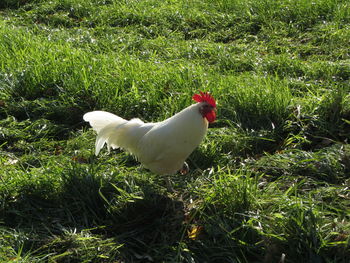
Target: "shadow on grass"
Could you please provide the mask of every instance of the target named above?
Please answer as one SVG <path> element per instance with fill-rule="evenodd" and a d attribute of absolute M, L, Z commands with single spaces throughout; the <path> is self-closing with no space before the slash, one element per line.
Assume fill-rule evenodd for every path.
<path fill-rule="evenodd" d="M 47 183 L 27 185 L 18 191 L 18 195 L 5 197 L 4 205 L 0 210 L 0 221 L 4 227 L 14 229 L 19 232 L 25 233 L 28 239 L 16 249 L 36 256 L 47 255 L 63 255 L 61 260 L 71 262 L 82 262 L 81 255 L 87 255 L 86 248 L 91 240 L 80 237 L 79 233 L 88 232 L 92 238 L 96 238 L 95 246 L 96 250 L 89 260 L 96 262 L 105 262 L 97 250 L 98 247 L 103 247 L 106 255 L 106 248 L 115 251 L 118 245 L 118 256 L 110 260 L 118 260 L 122 259 L 131 262 L 137 261 L 144 262 L 161 258 L 172 251 L 171 247 L 181 240 L 182 226 L 184 218 L 184 206 L 182 202 L 174 200 L 160 193 L 148 181 L 136 182 L 135 186 L 138 190 L 128 188 L 129 181 L 122 178 L 116 182 L 112 182 L 105 178 L 83 174 L 75 174 L 70 176 L 64 175 L 62 184 L 59 189 Z M 67 232 L 71 234 L 77 233 L 74 240 L 67 238 Z M 106 240 L 113 240 L 111 244 L 106 245 Z"/>
<path fill-rule="evenodd" d="M 156 194 L 153 194 L 145 199 L 139 200 L 120 209 L 117 216 L 113 218 L 109 228 L 106 229 L 107 236 L 117 236 L 118 241 L 125 245 L 121 251 L 124 259 L 128 262 L 133 262 L 136 258 L 143 262 L 147 262 L 147 260 L 163 260 L 165 255 L 172 253 L 172 247 L 176 245 L 181 239 L 181 235 L 183 226 L 184 214 L 183 206 L 182 202 L 175 201 L 168 197 Z"/>
<path fill-rule="evenodd" d="M 10 8 L 13 9 L 17 9 L 26 4 L 33 1 L 30 0 L 4 0 L 0 2 L 0 9 Z"/>

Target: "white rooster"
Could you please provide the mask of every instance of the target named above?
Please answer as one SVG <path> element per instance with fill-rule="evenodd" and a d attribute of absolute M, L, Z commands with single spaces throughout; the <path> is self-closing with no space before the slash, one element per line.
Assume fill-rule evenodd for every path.
<path fill-rule="evenodd" d="M 188 166 L 185 161 L 192 152 L 200 143 L 203 139 L 207 131 L 209 122 L 214 122 L 216 115 L 216 103 L 214 98 L 208 93 L 201 92 L 192 96 L 197 103 L 188 107 L 171 117 L 163 121 L 154 123 L 145 123 L 137 118 L 132 119 L 128 121 L 111 113 L 103 111 L 95 111 L 86 113 L 82 118 L 89 123 L 97 133 L 95 154 L 97 155 L 106 142 L 108 149 L 122 148 L 134 155 L 141 164 L 152 172 L 162 175 L 172 175 L 179 171 L 184 174 L 188 172 Z M 173 191 L 167 176 L 166 179 L 168 190 Z"/>

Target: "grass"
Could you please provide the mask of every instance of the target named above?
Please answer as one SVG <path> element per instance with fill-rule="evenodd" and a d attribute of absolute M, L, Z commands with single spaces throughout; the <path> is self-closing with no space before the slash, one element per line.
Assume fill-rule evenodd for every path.
<path fill-rule="evenodd" d="M 350 196 L 349 192 L 350 150 L 348 143 L 350 135 L 350 71 L 349 40 L 350 7 L 348 1 L 335 0 L 295 1 L 234 0 L 196 1 L 171 0 L 167 1 L 65 0 L 4 0 L 0 5 L 0 262 L 279 262 L 330 262 L 348 262 L 350 258 Z M 190 105 L 192 94 L 198 90 L 209 91 L 218 99 L 218 119 L 210 128 L 205 140 L 188 159 L 191 170 L 188 176 L 176 175 L 172 177 L 176 194 L 167 193 L 163 178 L 141 168 L 131 156 L 121 151 L 103 152 L 96 158 L 93 153 L 95 135 L 82 120 L 83 113 L 96 109 L 110 111 L 127 118 L 138 117 L 146 121 L 162 120 Z"/>

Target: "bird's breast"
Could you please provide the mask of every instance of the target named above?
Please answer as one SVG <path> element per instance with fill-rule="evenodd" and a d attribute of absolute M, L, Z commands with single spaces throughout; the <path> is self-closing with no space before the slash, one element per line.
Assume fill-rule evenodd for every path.
<path fill-rule="evenodd" d="M 153 127 L 142 139 L 140 143 L 140 149 L 138 159 L 145 167 L 158 174 L 172 174 L 177 172 L 182 166 L 184 162 L 193 151 L 200 143 L 203 139 L 206 133 L 208 126 L 208 122 L 199 114 L 189 114 L 178 119 L 169 119 Z"/>

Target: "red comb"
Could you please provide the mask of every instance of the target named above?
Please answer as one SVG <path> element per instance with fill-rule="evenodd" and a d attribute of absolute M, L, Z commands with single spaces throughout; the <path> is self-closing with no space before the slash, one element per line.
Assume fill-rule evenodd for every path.
<path fill-rule="evenodd" d="M 216 102 L 214 98 L 207 92 L 204 92 L 204 93 L 200 91 L 200 94 L 194 94 L 192 98 L 194 100 L 197 102 L 206 102 L 210 104 L 211 106 L 215 108 L 216 106 Z"/>

